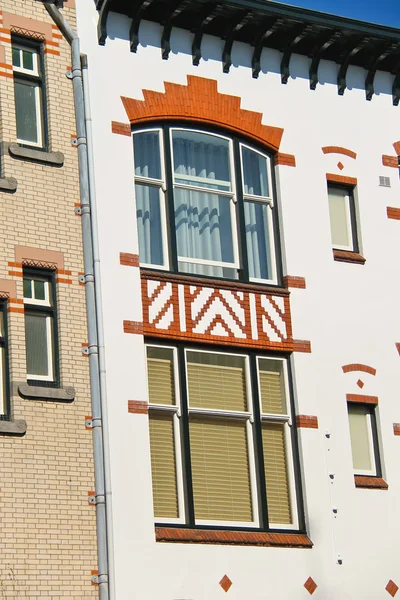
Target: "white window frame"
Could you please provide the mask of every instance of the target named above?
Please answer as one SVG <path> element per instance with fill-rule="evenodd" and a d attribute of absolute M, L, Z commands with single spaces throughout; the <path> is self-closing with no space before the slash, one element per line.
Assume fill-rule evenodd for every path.
<path fill-rule="evenodd" d="M 362 406 L 367 408 L 366 415 L 368 441 L 371 463 L 373 467 L 372 469 L 355 469 L 353 462 L 353 452 L 352 455 L 352 463 L 354 475 L 370 476 L 375 477 L 377 476 L 377 458 L 375 450 L 374 437 L 372 429 L 372 420 L 374 417 L 372 414 L 373 408 L 365 404 L 359 403 L 354 403 L 348 402 L 348 421 L 349 419 L 349 408 L 357 406 Z M 350 442 L 351 444 L 351 438 L 350 421 L 349 424 Z"/>
<path fill-rule="evenodd" d="M 246 421 L 246 425 L 249 477 L 250 482 L 251 502 L 253 520 L 248 522 L 213 520 L 215 519 L 202 520 L 195 518 L 195 525 L 209 525 L 235 527 L 245 527 L 260 528 L 260 515 L 257 490 L 254 433 L 253 428 L 254 418 L 253 399 L 251 387 L 249 360 L 249 355 L 232 352 L 228 352 L 198 349 L 193 347 L 184 348 L 185 358 L 186 386 L 187 392 L 188 414 L 189 420 L 191 414 L 202 415 L 212 417 L 221 417 L 234 418 Z M 187 352 L 191 352 L 227 356 L 236 356 L 244 359 L 244 365 L 248 411 L 233 411 L 192 407 L 190 405 L 187 359 Z"/>
<path fill-rule="evenodd" d="M 13 65 L 13 72 L 26 76 L 25 78 L 17 80 L 18 83 L 24 85 L 29 86 L 35 89 L 35 106 L 36 118 L 37 142 L 33 142 L 29 140 L 25 140 L 17 137 L 17 142 L 23 144 L 35 147 L 43 147 L 43 113 L 41 85 L 34 79 L 28 79 L 32 77 L 38 78 L 41 77 L 39 69 L 39 52 L 34 48 L 17 43 L 13 43 L 11 48 L 19 50 L 21 66 L 23 63 L 22 52 L 25 51 L 32 53 L 33 57 L 33 64 L 34 68 L 32 70 L 24 68 L 23 66 L 18 67 Z"/>
<path fill-rule="evenodd" d="M 338 189 L 342 190 L 346 192 L 345 198 L 346 200 L 345 204 L 346 226 L 347 234 L 350 241 L 350 245 L 334 245 L 332 238 L 332 225 L 329 212 L 329 217 L 331 233 L 331 240 L 333 249 L 349 251 L 354 252 L 355 248 L 353 230 L 353 222 L 350 205 L 351 200 L 350 193 L 349 189 L 345 186 L 335 185 L 328 182 L 328 203 L 329 201 L 329 193 L 330 189 Z"/>
<path fill-rule="evenodd" d="M 140 265 L 144 268 L 155 268 L 166 271 L 170 270 L 170 264 L 167 219 L 166 196 L 166 184 L 164 140 L 161 128 L 145 128 L 133 131 L 133 144 L 134 142 L 134 135 L 142 133 L 149 133 L 154 132 L 158 133 L 159 147 L 159 155 L 161 171 L 161 179 L 139 176 L 135 174 L 134 151 L 133 153 L 134 183 L 157 187 L 159 190 L 160 216 L 161 216 L 162 246 L 164 265 L 158 265 L 141 262 Z M 136 189 L 135 192 L 135 206 L 136 204 Z M 138 247 L 138 253 L 140 253 Z"/>
<path fill-rule="evenodd" d="M 176 478 L 178 509 L 178 518 L 162 518 L 162 522 L 168 524 L 180 523 L 181 524 L 185 523 L 185 518 L 186 514 L 184 493 L 183 476 L 182 443 L 182 435 L 180 423 L 181 415 L 181 393 L 179 381 L 179 368 L 177 351 L 177 347 L 149 343 L 145 344 L 146 358 L 146 379 L 148 382 L 147 351 L 148 348 L 161 348 L 170 350 L 173 354 L 174 389 L 175 393 L 175 405 L 171 406 L 162 404 L 149 403 L 149 412 L 159 412 L 173 413 L 174 439 L 175 461 Z"/>
<path fill-rule="evenodd" d="M 261 423 L 265 422 L 276 423 L 284 423 L 285 447 L 287 463 L 287 472 L 289 491 L 290 506 L 292 518 L 292 523 L 288 524 L 273 523 L 269 519 L 269 526 L 273 525 L 273 529 L 288 529 L 286 530 L 298 529 L 299 523 L 297 504 L 297 493 L 295 479 L 294 461 L 293 452 L 292 437 L 291 433 L 292 421 L 290 406 L 290 392 L 289 385 L 287 361 L 282 358 L 276 357 L 256 355 L 257 381 L 260 403 L 260 415 Z M 286 407 L 286 413 L 278 414 L 263 412 L 260 382 L 260 375 L 259 360 L 272 360 L 282 363 L 282 369 L 284 390 Z M 267 488 L 267 481 L 264 482 Z"/>
<path fill-rule="evenodd" d="M 239 233 L 237 212 L 236 210 L 237 198 L 234 161 L 233 154 L 233 140 L 228 137 L 208 131 L 194 128 L 174 127 L 169 127 L 169 140 L 171 151 L 171 171 L 173 184 L 173 188 L 196 191 L 221 196 L 225 196 L 230 198 L 230 209 L 233 257 L 233 263 L 195 258 L 177 256 L 177 263 L 185 263 L 219 267 L 236 270 L 238 274 L 240 268 L 239 253 Z M 229 164 L 231 180 L 231 190 L 219 190 L 198 186 L 186 185 L 175 181 L 176 177 L 174 171 L 173 136 L 173 131 L 180 131 L 203 134 L 208 136 L 222 139 L 228 142 L 229 152 Z M 174 235 L 176 235 L 175 227 L 175 223 L 171 224 Z M 219 180 L 209 180 L 204 178 L 204 182 L 209 181 L 218 183 Z M 183 178 L 179 174 L 178 179 Z"/>
<path fill-rule="evenodd" d="M 53 309 L 50 296 L 51 282 L 44 277 L 27 275 L 29 276 L 24 276 L 24 279 L 30 279 L 32 296 L 31 298 L 24 297 L 23 300 L 26 312 L 30 312 L 29 306 L 41 306 Z M 55 332 L 52 331 L 54 324 L 54 319 L 53 315 L 45 315 L 46 323 L 47 355 L 49 370 L 48 375 L 38 375 L 27 373 L 27 380 L 43 381 L 47 381 L 51 382 L 55 380 L 53 354 L 54 356 L 53 339 Z M 34 298 L 34 281 L 44 281 L 45 299 L 43 300 Z M 40 315 L 43 313 L 35 312 L 34 307 L 32 312 L 36 315 Z"/>

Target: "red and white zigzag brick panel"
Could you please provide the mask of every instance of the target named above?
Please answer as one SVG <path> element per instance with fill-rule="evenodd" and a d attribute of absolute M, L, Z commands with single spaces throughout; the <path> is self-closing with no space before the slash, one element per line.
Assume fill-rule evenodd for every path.
<path fill-rule="evenodd" d="M 189 277 L 167 275 L 154 277 L 154 274 L 142 272 L 142 287 L 144 334 L 148 335 L 186 340 L 204 341 L 209 343 L 228 344 L 292 351 L 293 347 L 289 300 L 289 293 L 285 290 L 272 290 L 266 293 L 265 288 L 225 283 L 216 287 L 214 282 L 195 280 Z"/>

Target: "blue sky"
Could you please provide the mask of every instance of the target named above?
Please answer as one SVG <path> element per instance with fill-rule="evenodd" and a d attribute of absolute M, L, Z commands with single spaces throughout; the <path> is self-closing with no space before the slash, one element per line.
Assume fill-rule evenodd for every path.
<path fill-rule="evenodd" d="M 285 0 L 284 3 L 338 15 L 400 28 L 400 0 Z"/>

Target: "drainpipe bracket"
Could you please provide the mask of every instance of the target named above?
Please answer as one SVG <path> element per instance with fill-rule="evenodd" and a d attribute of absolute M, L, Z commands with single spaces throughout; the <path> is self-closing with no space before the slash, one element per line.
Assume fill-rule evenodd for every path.
<path fill-rule="evenodd" d="M 71 137 L 71 145 L 75 147 L 78 146 L 78 141 L 77 137 Z"/>
<path fill-rule="evenodd" d="M 74 211 L 76 215 L 80 215 L 82 214 L 82 210 L 80 206 L 76 207 L 75 207 Z"/>
<path fill-rule="evenodd" d="M 92 419 L 86 419 L 85 422 L 85 426 L 87 429 L 91 429 L 93 426 Z"/>
<path fill-rule="evenodd" d="M 68 79 L 72 80 L 73 76 L 72 77 L 72 72 L 71 70 L 67 70 L 65 74 L 65 75 Z"/>
<path fill-rule="evenodd" d="M 82 284 L 86 283 L 85 282 L 85 277 L 84 275 L 80 275 L 78 278 L 78 282 Z"/>

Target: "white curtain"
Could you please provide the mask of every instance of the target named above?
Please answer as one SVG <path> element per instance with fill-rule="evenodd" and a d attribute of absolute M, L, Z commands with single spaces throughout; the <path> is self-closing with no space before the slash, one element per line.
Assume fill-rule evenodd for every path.
<path fill-rule="evenodd" d="M 137 223 L 138 231 L 140 260 L 142 263 L 162 266 L 164 263 L 163 255 L 162 236 L 161 213 L 160 208 L 160 191 L 159 187 L 149 185 L 137 184 L 135 186 L 136 193 Z"/>
<path fill-rule="evenodd" d="M 245 224 L 246 240 L 248 258 L 249 278 L 272 279 L 271 267 L 270 244 L 268 226 L 268 215 L 267 211 L 271 209 L 266 205 L 260 203 L 244 201 Z"/>
<path fill-rule="evenodd" d="M 179 188 L 174 188 L 175 223 L 178 255 L 181 259 L 192 258 L 230 263 L 234 262 L 230 208 L 231 198 L 217 194 Z M 229 145 L 212 143 L 212 137 L 204 134 L 193 134 L 194 140 L 177 135 L 173 138 L 174 165 L 175 181 L 190 186 L 200 186 L 208 189 L 229 191 L 230 187 L 229 158 Z M 224 267 L 216 267 L 186 263 L 183 259 L 180 265 L 181 270 L 209 275 L 225 276 Z"/>

